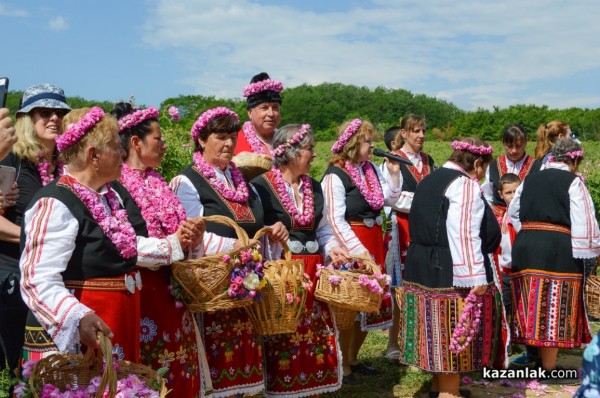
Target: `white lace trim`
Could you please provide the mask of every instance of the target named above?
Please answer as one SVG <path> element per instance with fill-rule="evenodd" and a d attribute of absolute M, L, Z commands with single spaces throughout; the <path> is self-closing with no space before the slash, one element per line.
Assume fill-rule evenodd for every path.
<path fill-rule="evenodd" d="M 48 331 L 53 336 L 53 340 L 60 352 L 72 351 L 80 343 L 79 324 L 84 315 L 90 312 L 95 312 L 83 304 L 79 303 L 69 313 L 59 329 L 52 325 Z"/>
<path fill-rule="evenodd" d="M 179 261 L 185 258 L 183 250 L 179 241 L 176 236 L 174 234 L 167 236 L 167 239 L 170 245 L 171 249 L 170 263 L 172 263 L 176 261 Z"/>
<path fill-rule="evenodd" d="M 475 276 L 464 278 L 453 278 L 453 286 L 461 288 L 470 288 L 483 285 L 488 285 L 487 280 L 485 275 L 481 275 L 479 276 Z"/>

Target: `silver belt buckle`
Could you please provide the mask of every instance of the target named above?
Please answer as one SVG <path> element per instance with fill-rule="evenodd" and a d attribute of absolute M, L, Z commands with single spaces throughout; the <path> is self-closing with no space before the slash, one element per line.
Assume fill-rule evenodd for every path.
<path fill-rule="evenodd" d="M 131 275 L 126 275 L 124 278 L 125 287 L 129 293 L 133 294 L 135 293 L 136 283 L 134 279 Z"/>
<path fill-rule="evenodd" d="M 142 281 L 141 274 L 138 270 L 135 275 L 135 284 L 139 291 L 140 290 L 141 292 L 142 288 Z"/>
<path fill-rule="evenodd" d="M 362 220 L 364 221 L 363 222 L 367 228 L 371 228 L 373 227 L 375 223 L 375 219 L 371 218 L 366 218 Z"/>
<path fill-rule="evenodd" d="M 319 245 L 317 241 L 308 241 L 305 246 L 308 252 L 312 254 L 316 253 L 319 249 Z"/>
<path fill-rule="evenodd" d="M 294 241 L 288 240 L 287 243 L 288 247 L 292 253 L 297 254 L 301 253 L 303 248 L 303 247 L 302 243 L 298 241 Z"/>
<path fill-rule="evenodd" d="M 383 224 L 383 217 L 380 215 L 376 217 L 375 222 L 378 224 L 376 225 L 382 226 Z"/>

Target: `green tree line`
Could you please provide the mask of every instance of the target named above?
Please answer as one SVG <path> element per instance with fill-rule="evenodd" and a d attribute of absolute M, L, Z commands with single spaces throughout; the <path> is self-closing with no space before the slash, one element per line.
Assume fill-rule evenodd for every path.
<path fill-rule="evenodd" d="M 540 125 L 555 119 L 563 120 L 569 124 L 573 132 L 583 140 L 598 140 L 600 136 L 600 108 L 592 109 L 585 108 L 551 109 L 545 105 L 516 105 L 505 108 L 495 107 L 491 110 L 480 108 L 473 111 L 465 111 L 449 102 L 421 94 L 414 94 L 407 90 L 378 87 L 374 89 L 338 83 L 325 83 L 314 86 L 305 84 L 300 86 L 285 89 L 282 95 L 282 125 L 290 123 L 310 123 L 318 139 L 324 141 L 335 139 L 337 135 L 336 127 L 347 120 L 358 117 L 370 120 L 380 132 L 399 123 L 401 116 L 411 113 L 423 116 L 427 119 L 428 140 L 448 140 L 459 137 L 476 136 L 492 141 L 500 139 L 503 128 L 510 123 L 521 123 L 534 141 L 535 133 Z M 189 129 L 200 112 L 213 106 L 227 106 L 237 112 L 243 121 L 248 120 L 244 98 L 234 98 L 224 99 L 211 96 L 198 96 L 182 95 L 178 97 L 165 99 L 161 104 L 162 110 L 174 105 L 179 109 L 182 117 L 180 124 L 183 130 Z M 78 97 L 69 97 L 68 102 L 74 108 L 97 105 L 108 111 L 112 108 L 113 103 L 106 101 L 99 102 Z M 7 104 L 13 114 L 17 110 L 22 92 L 10 92 Z"/>

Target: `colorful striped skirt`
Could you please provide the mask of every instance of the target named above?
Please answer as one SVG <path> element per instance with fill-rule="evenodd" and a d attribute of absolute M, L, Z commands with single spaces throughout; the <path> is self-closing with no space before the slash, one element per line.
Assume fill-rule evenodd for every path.
<path fill-rule="evenodd" d="M 565 348 L 576 348 L 591 341 L 591 337 L 583 300 L 583 274 L 571 273 L 561 273 L 527 269 L 512 274 L 511 283 L 512 316 L 511 327 L 511 334 L 512 342 L 516 343 L 542 347 Z"/>
<path fill-rule="evenodd" d="M 446 373 L 469 372 L 481 369 L 493 363 L 500 342 L 501 314 L 502 305 L 500 294 L 495 286 L 491 284 L 484 295 L 480 326 L 471 343 L 458 355 L 450 352 L 449 346 L 454 328 L 459 319 L 470 289 L 459 289 L 455 288 L 433 289 L 420 285 L 404 282 L 401 288 L 400 347 L 400 362 L 434 373 Z"/>

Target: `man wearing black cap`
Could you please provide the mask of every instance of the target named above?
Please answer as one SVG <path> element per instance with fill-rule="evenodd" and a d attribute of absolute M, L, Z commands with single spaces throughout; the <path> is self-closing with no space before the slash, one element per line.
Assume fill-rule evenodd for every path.
<path fill-rule="evenodd" d="M 250 84 L 244 88 L 243 94 L 247 99 L 247 109 L 250 122 L 245 122 L 242 129 L 239 133 L 237 143 L 235 150 L 236 155 L 241 152 L 249 152 L 270 155 L 272 141 L 274 133 L 280 122 L 280 108 L 282 100 L 280 94 L 283 89 L 283 83 L 271 80 L 267 73 L 263 72 L 254 76 L 251 80 Z"/>

